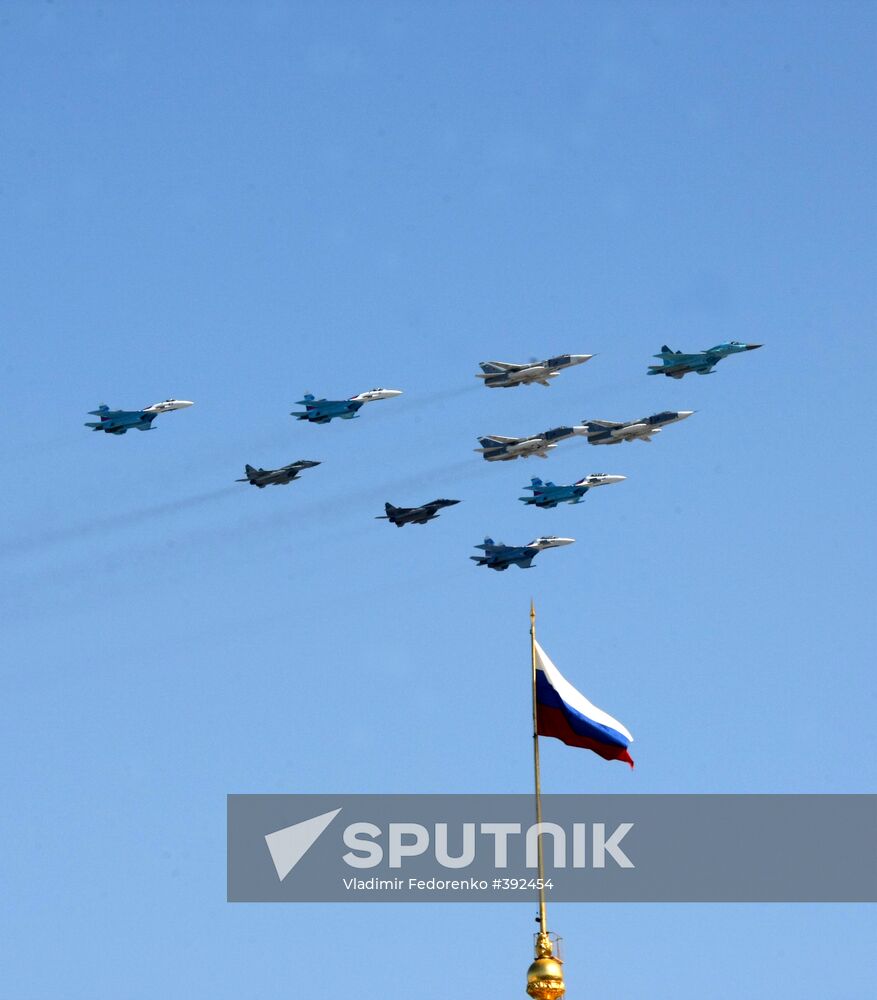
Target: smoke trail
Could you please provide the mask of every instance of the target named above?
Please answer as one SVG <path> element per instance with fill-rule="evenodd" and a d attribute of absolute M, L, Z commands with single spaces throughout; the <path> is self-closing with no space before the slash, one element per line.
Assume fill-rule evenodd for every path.
<path fill-rule="evenodd" d="M 389 400 L 374 404 L 367 404 L 360 412 L 360 416 L 367 411 L 367 419 L 371 422 L 395 418 L 400 419 L 424 409 L 451 401 L 478 391 L 480 387 L 477 383 L 473 385 L 459 385 L 455 387 L 424 394 L 412 394 L 404 393 L 402 397 L 396 400 Z"/>
<path fill-rule="evenodd" d="M 226 487 L 188 497 L 109 515 L 75 525 L 53 529 L 34 535 L 0 541 L 0 558 L 4 558 L 25 555 L 42 548 L 82 539 L 127 527 L 136 521 L 169 515 L 206 504 L 236 492 L 236 487 Z"/>
<path fill-rule="evenodd" d="M 302 424 L 291 417 L 291 405 L 271 416 L 271 423 L 248 434 L 238 429 L 225 433 L 218 439 L 209 441 L 195 454 L 177 462 L 171 461 L 171 466 L 182 471 L 227 465 L 232 468 L 242 468 L 245 461 L 259 461 L 257 456 L 266 450 L 281 448 L 288 453 L 287 462 L 296 457 L 316 457 L 312 453 L 321 446 L 322 435 L 309 429 L 301 434 Z M 375 404 L 365 404 L 358 417 L 370 423 L 402 419 L 423 409 L 440 404 L 477 391 L 481 388 L 477 384 L 459 386 L 422 395 L 404 395 L 398 400 L 381 401 Z"/>
<path fill-rule="evenodd" d="M 134 560 L 147 557 L 154 551 L 172 549 L 177 553 L 192 548 L 214 544 L 218 536 L 236 539 L 263 534 L 292 525 L 309 531 L 316 526 L 330 532 L 334 541 L 359 536 L 370 522 L 370 515 L 378 516 L 382 509 L 377 505 L 392 495 L 394 491 L 417 488 L 422 483 L 436 479 L 441 480 L 445 486 L 473 478 L 485 472 L 485 465 L 470 459 L 447 464 L 359 490 L 333 494 L 329 497 L 293 504 L 284 510 L 236 518 L 233 523 L 194 526 L 155 543 L 128 550 L 129 559 Z M 374 504 L 374 510 L 364 512 L 363 507 L 370 503 Z M 283 536 L 280 541 L 293 541 Z"/>
<path fill-rule="evenodd" d="M 472 384 L 462 385 L 456 387 L 416 396 L 412 396 L 410 401 L 404 401 L 407 403 L 406 410 L 410 410 L 429 406 L 465 396 L 479 391 L 481 387 L 479 383 L 473 382 Z"/>
<path fill-rule="evenodd" d="M 258 516 L 235 526 L 232 530 L 250 531 L 261 530 L 270 526 L 298 522 L 316 515 L 322 519 L 330 516 L 336 518 L 349 511 L 362 517 L 361 506 L 390 499 L 394 492 L 415 489 L 435 481 L 441 481 L 445 490 L 449 483 L 456 484 L 481 473 L 483 469 L 470 458 L 383 482 L 357 490 L 337 493 L 325 498 L 298 503 L 285 510 Z M 206 529 L 214 535 L 227 530 L 221 527 Z M 185 545 L 185 538 L 180 542 Z"/>
<path fill-rule="evenodd" d="M 297 523 L 313 525 L 314 520 L 330 525 L 334 537 L 339 536 L 338 522 L 353 517 L 359 519 L 346 533 L 356 534 L 363 530 L 359 521 L 365 516 L 362 507 L 374 503 L 376 517 L 380 502 L 391 498 L 394 492 L 415 489 L 433 482 L 442 482 L 443 488 L 437 492 L 448 494 L 448 487 L 489 472 L 485 464 L 474 458 L 461 460 L 386 481 L 359 490 L 336 493 L 326 498 L 293 504 L 283 510 L 249 516 L 243 514 L 230 523 L 183 528 L 179 533 L 170 533 L 160 541 L 126 550 L 132 558 L 143 557 L 154 551 L 165 551 L 169 545 L 177 549 L 213 544 L 219 536 L 238 538 Z M 0 543 L 0 559 L 27 555 L 41 549 L 120 530 L 144 519 L 172 515 L 240 492 L 237 486 L 228 486 L 217 490 L 103 517 L 87 522 Z"/>

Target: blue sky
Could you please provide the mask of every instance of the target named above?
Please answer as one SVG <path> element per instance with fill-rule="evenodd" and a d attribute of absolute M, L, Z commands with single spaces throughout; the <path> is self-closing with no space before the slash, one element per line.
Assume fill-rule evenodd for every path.
<path fill-rule="evenodd" d="M 549 792 L 850 792 L 874 790 L 873 435 L 875 264 L 874 6 L 861 3 L 98 4 L 54 2 L 0 7 L 3 413 L 4 520 L 0 540 L 5 659 L 0 702 L 7 807 L 0 822 L 5 872 L 0 924 L 4 998 L 286 997 L 317 954 L 325 996 L 385 997 L 387 984 L 368 975 L 388 952 L 408 991 L 425 1000 L 448 995 L 450 969 L 477 965 L 455 996 L 522 995 L 533 924 L 531 906 L 233 906 L 225 903 L 225 795 L 230 792 L 513 792 L 530 788 L 528 599 L 536 598 L 541 642 L 568 678 L 634 732 L 635 772 L 544 740 L 544 783 Z M 837 906 L 578 906 L 556 907 L 551 921 L 565 937 L 570 995 L 861 997 L 875 977 L 873 909 Z M 652 444 L 596 450 L 577 439 L 548 459 L 487 466 L 472 452 L 480 433 L 518 435 L 585 418 L 630 419 L 665 407 L 699 411 Z M 597 355 L 550 387 L 487 392 L 473 377 L 480 359 L 524 360 L 566 350 Z M 644 370 L 661 344 L 698 349 L 730 338 L 766 344 L 762 351 L 725 361 L 711 378 L 647 379 Z M 529 573 L 479 571 L 467 558 L 485 535 L 521 543 L 543 532 L 573 535 L 576 545 L 541 555 Z M 359 420 L 315 428 L 288 417 L 303 391 L 342 398 L 376 385 L 404 388 L 404 397 L 366 407 Z M 98 403 L 134 408 L 172 395 L 197 401 L 193 409 L 157 418 L 155 433 L 110 438 L 81 426 Z M 554 512 L 526 508 L 516 500 L 532 474 L 566 482 L 592 471 L 621 472 L 628 480 Z M 440 495 L 463 500 L 431 525 L 397 530 L 375 519 L 385 500 L 412 505 Z M 302 457 L 323 462 L 290 487 L 258 491 L 234 482 L 247 462 L 271 467 Z"/>

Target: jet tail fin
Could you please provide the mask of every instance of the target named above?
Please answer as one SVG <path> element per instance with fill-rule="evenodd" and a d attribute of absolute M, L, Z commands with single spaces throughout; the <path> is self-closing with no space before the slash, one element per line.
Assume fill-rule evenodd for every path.
<path fill-rule="evenodd" d="M 400 513 L 401 509 L 388 502 L 384 503 L 385 515 L 376 516 L 376 519 L 385 519 L 397 524 L 397 526 L 401 526 L 403 522 L 399 521 L 394 521 L 395 516 Z"/>
<path fill-rule="evenodd" d="M 309 410 L 314 408 L 313 404 L 316 402 L 314 394 L 306 393 L 303 398 L 297 401 L 295 405 L 303 405 Z"/>

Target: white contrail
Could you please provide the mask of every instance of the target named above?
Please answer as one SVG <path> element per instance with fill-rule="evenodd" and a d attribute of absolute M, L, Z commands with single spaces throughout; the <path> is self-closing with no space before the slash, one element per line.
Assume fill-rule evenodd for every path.
<path fill-rule="evenodd" d="M 179 499 L 122 511 L 77 524 L 48 530 L 37 534 L 14 539 L 0 540 L 0 558 L 30 554 L 36 550 L 132 526 L 143 520 L 169 515 L 206 504 L 237 492 L 236 486 L 227 487 Z"/>

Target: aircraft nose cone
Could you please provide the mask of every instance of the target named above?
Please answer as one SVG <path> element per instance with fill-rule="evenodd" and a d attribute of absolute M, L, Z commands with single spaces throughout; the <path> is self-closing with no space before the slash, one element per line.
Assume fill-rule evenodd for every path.
<path fill-rule="evenodd" d="M 169 399 L 159 403 L 155 403 L 148 407 L 144 408 L 144 412 L 157 413 L 168 412 L 185 408 L 194 405 L 192 401 L 173 399 Z"/>
<path fill-rule="evenodd" d="M 591 359 L 594 356 L 590 354 L 576 354 L 570 356 L 572 363 L 577 364 L 583 363 Z"/>
<path fill-rule="evenodd" d="M 677 416 L 680 419 L 684 419 L 691 416 L 695 411 L 678 411 Z"/>
<path fill-rule="evenodd" d="M 572 427 L 573 434 L 578 435 L 587 435 L 588 431 L 588 427 L 585 425 L 577 425 Z"/>
<path fill-rule="evenodd" d="M 764 345 L 758 344 L 745 344 L 746 350 L 750 350 L 757 349 L 763 346 Z"/>
<path fill-rule="evenodd" d="M 610 484 L 614 484 L 626 480 L 627 477 L 622 475 L 609 475 L 605 477 L 605 481 Z"/>
<path fill-rule="evenodd" d="M 402 395 L 402 391 L 393 389 L 373 388 L 350 398 L 353 402 L 363 402 L 381 400 L 392 398 Z"/>

